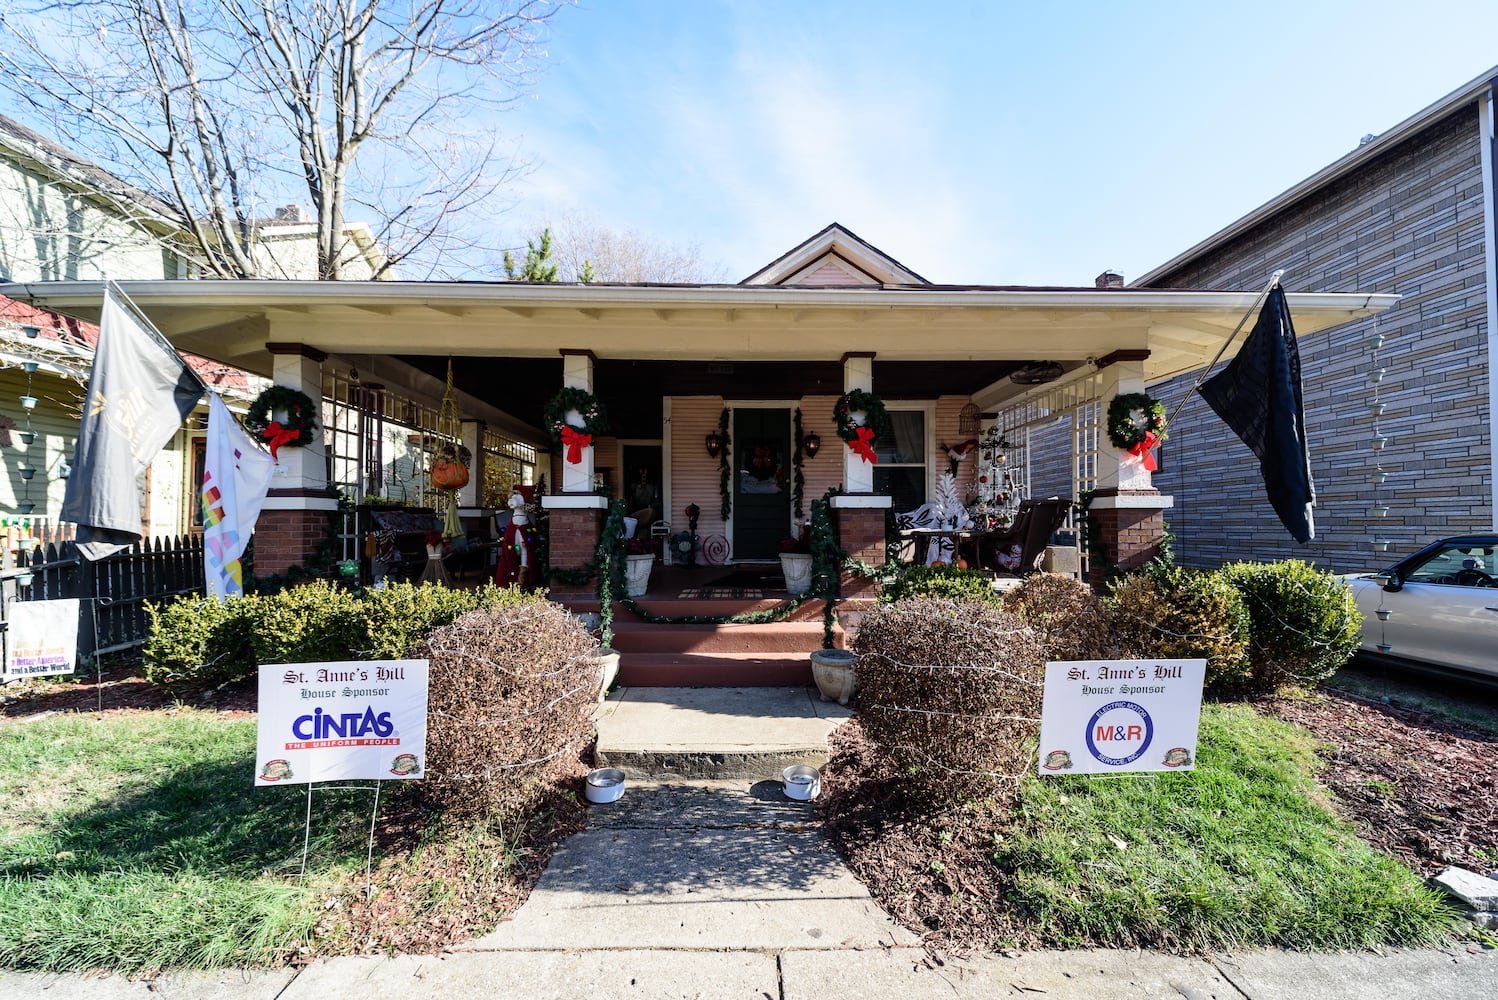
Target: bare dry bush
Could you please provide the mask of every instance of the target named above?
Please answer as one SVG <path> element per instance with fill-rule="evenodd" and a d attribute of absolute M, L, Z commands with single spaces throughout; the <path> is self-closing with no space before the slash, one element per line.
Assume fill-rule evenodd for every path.
<path fill-rule="evenodd" d="M 940 809 L 974 797 L 1010 801 L 1019 775 L 1030 767 L 1039 725 L 1045 655 L 1039 638 L 1018 616 L 987 603 L 913 598 L 876 607 L 865 616 L 855 643 L 861 726 L 872 743 L 903 770 L 920 800 Z"/>
<path fill-rule="evenodd" d="M 1068 576 L 1037 572 L 1025 578 L 1022 583 L 1005 594 L 1003 606 L 1023 619 L 1040 637 L 1046 659 L 1053 661 L 1100 659 L 1112 656 L 1113 644 L 1109 620 L 1103 603 L 1089 586 Z"/>
<path fill-rule="evenodd" d="M 597 645 L 580 624 L 561 607 L 539 596 L 467 613 L 452 624 L 436 629 L 411 655 L 430 659 L 428 767 L 420 790 L 431 803 L 457 817 L 514 817 L 570 771 L 593 731 L 587 713 L 599 684 L 596 670 L 585 657 Z"/>

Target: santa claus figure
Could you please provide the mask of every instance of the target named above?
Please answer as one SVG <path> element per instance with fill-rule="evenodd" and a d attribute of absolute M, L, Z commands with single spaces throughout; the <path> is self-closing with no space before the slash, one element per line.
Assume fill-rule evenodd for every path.
<path fill-rule="evenodd" d="M 536 542 L 535 529 L 527 512 L 535 491 L 535 486 L 515 485 L 508 501 L 511 516 L 503 537 L 496 576 L 496 583 L 501 586 L 514 585 L 524 588 L 534 585 L 536 568 L 534 556 Z"/>

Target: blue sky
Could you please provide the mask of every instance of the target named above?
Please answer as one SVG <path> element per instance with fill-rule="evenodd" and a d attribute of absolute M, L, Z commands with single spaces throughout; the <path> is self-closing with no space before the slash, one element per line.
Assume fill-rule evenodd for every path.
<path fill-rule="evenodd" d="M 946 0 L 942 4 L 869 0 L 582 0 L 556 18 L 543 71 L 500 127 L 535 164 L 508 192 L 513 206 L 495 221 L 506 243 L 522 244 L 547 218 L 570 210 L 667 242 L 698 241 L 704 258 L 736 281 L 835 219 L 933 282 L 1087 285 L 1106 267 L 1136 278 L 1389 127 L 1498 64 L 1498 3 L 1484 2 L 1035 3 Z"/>

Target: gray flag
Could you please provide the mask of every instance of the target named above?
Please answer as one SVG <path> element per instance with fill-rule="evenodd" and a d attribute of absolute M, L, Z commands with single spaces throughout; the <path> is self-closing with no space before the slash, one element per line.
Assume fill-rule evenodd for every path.
<path fill-rule="evenodd" d="M 77 523 L 78 549 L 90 560 L 102 559 L 142 539 L 141 512 L 137 480 L 191 412 L 204 391 L 202 382 L 181 357 L 106 285 L 97 348 L 93 362 L 78 440 L 73 474 L 68 478 L 61 519 Z"/>

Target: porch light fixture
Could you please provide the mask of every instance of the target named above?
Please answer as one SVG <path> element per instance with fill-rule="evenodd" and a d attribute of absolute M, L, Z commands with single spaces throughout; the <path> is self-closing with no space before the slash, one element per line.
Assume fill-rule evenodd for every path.
<path fill-rule="evenodd" d="M 820 437 L 815 431 L 804 435 L 802 439 L 802 451 L 805 456 L 809 458 L 814 458 L 820 449 L 821 442 Z"/>
<path fill-rule="evenodd" d="M 963 406 L 959 412 L 959 433 L 970 435 L 977 435 L 981 429 L 981 415 L 977 404 L 970 403 Z"/>
<path fill-rule="evenodd" d="M 718 430 L 713 430 L 706 435 L 705 440 L 705 447 L 710 458 L 716 459 L 722 454 L 725 443 L 723 435 Z"/>

